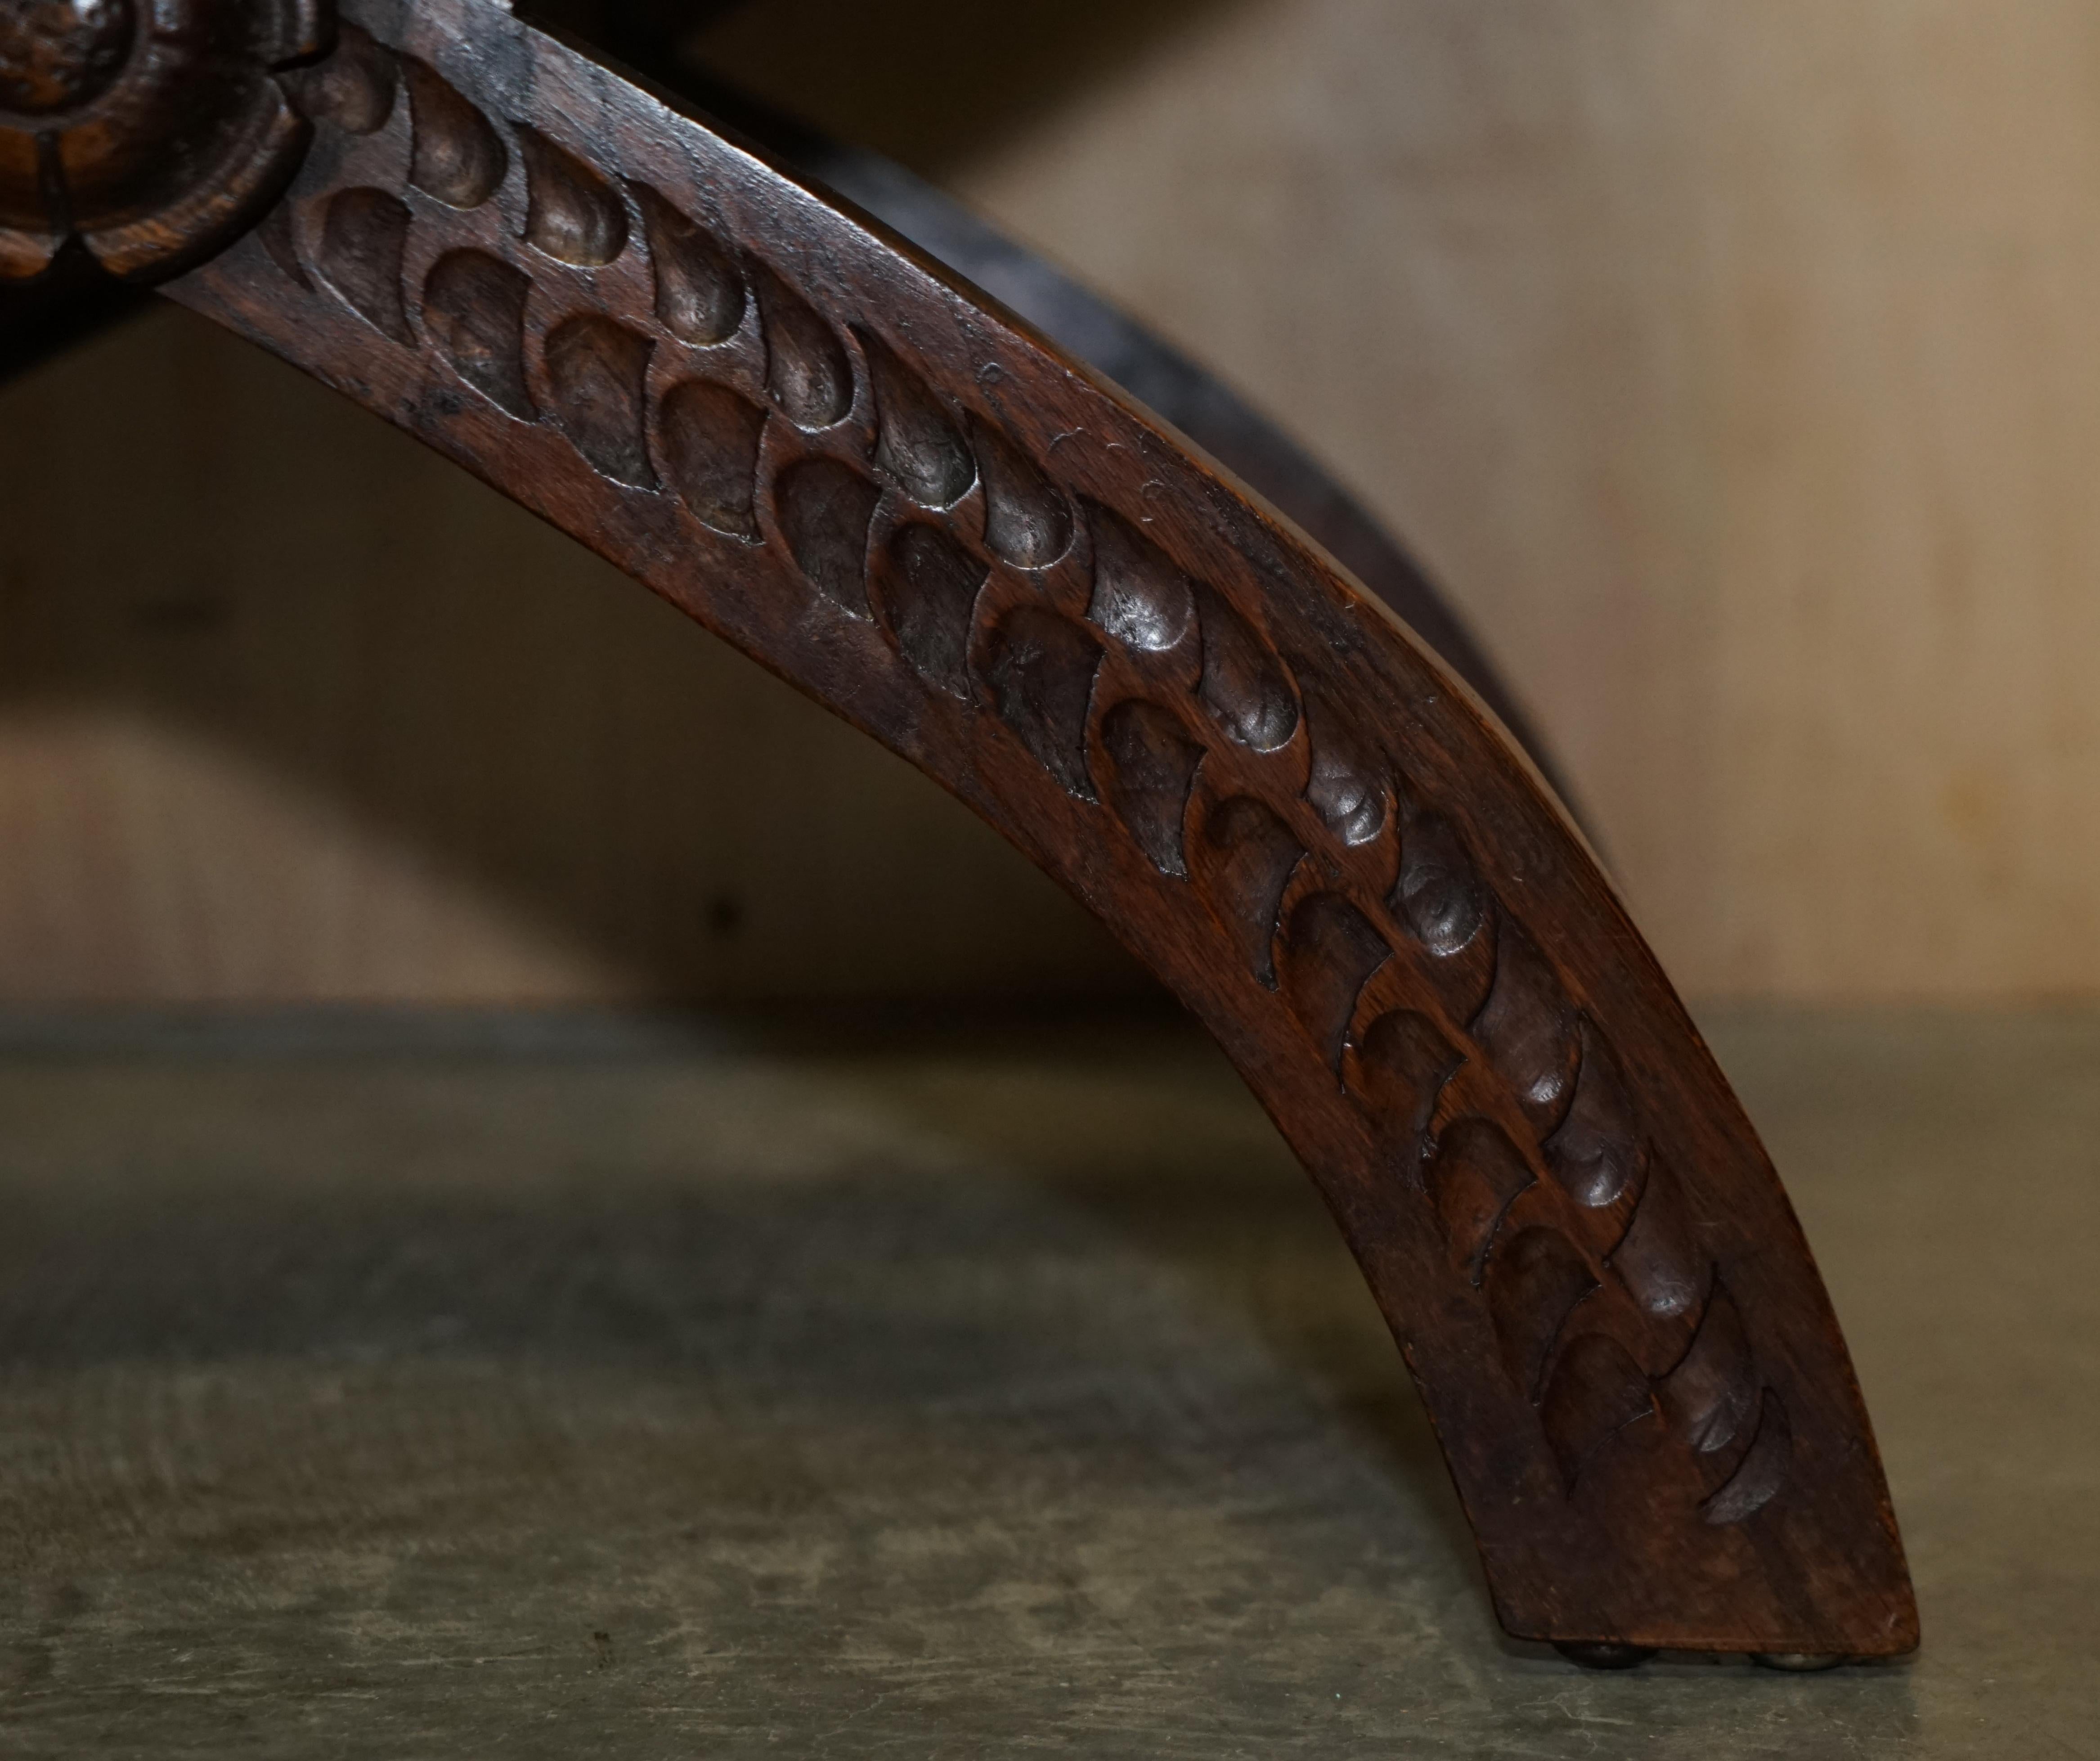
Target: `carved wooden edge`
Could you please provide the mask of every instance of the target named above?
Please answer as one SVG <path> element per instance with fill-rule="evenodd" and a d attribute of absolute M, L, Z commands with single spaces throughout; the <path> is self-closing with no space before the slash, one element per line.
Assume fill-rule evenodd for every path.
<path fill-rule="evenodd" d="M 315 130 L 297 179 L 256 232 L 168 289 L 458 460 L 939 779 L 1094 909 L 1214 1032 L 1321 1189 L 1388 1318 L 1440 1434 L 1506 1628 L 1609 1660 L 1628 1646 L 1884 1657 L 1916 1647 L 1916 1607 L 1863 1401 L 1808 1247 L 1757 1137 L 1659 969 L 1575 833 L 1489 717 L 1398 622 L 1282 522 L 1039 338 L 858 218 L 487 0 L 350 0 L 333 57 L 287 83 Z"/>
<path fill-rule="evenodd" d="M 1231 473 L 1387 605 L 1486 702 L 1540 770 L 1570 817 L 1594 838 L 1579 801 L 1524 708 L 1454 607 L 1397 540 L 1291 437 L 1223 381 L 1065 271 L 905 167 L 865 148 L 838 141 L 698 67 L 655 30 L 601 32 L 583 48 L 605 47 L 708 117 L 756 143 L 779 166 L 855 204 L 946 268 L 1021 318 L 1066 355 L 1082 361 Z"/>

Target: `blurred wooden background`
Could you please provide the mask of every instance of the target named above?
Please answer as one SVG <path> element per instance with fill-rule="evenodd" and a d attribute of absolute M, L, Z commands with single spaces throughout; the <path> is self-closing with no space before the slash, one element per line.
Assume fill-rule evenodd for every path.
<path fill-rule="evenodd" d="M 1574 777 L 1643 925 L 1694 996 L 1970 1000 L 2100 991 L 2100 7 L 2080 0 L 761 0 L 704 34 L 703 58 L 843 135 L 898 156 L 1074 268 L 1276 413 L 1417 548 L 1507 669 Z M 1095 994 L 1144 982 L 1073 906 L 942 795 L 515 510 L 274 364 L 165 311 L 0 393 L 0 1003 L 344 1000 L 545 1002 L 978 991 Z"/>

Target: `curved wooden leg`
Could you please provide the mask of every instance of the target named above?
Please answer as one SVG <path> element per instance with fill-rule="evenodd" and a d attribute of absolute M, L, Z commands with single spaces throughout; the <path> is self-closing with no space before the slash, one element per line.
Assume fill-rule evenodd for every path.
<path fill-rule="evenodd" d="M 1096 910 L 1214 1031 L 1328 1198 L 1437 1425 L 1506 1626 L 1608 1663 L 1652 1646 L 1830 1657 L 1897 1655 L 1917 1644 L 1915 1606 L 1866 1416 L 1833 1314 L 1792 1211 L 1746 1118 L 1579 837 L 1493 721 L 1395 619 L 1295 532 L 1048 346 L 854 215 L 487 0 L 351 0 L 330 58 L 281 77 L 313 139 L 276 131 L 298 173 L 258 226 L 168 291 L 366 404 L 539 513 L 938 779 Z M 247 196 L 214 209 L 214 226 L 238 227 Z"/>

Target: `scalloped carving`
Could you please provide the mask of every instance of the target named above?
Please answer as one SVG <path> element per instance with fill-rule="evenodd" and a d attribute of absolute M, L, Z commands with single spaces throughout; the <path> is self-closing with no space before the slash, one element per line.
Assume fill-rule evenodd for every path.
<path fill-rule="evenodd" d="M 538 413 L 527 386 L 524 363 L 524 322 L 531 283 L 521 271 L 484 252 L 470 248 L 449 252 L 434 264 L 425 282 L 422 320 L 426 332 L 461 378 L 510 414 L 527 422 L 537 419 Z"/>
<path fill-rule="evenodd" d="M 393 342 L 413 346 L 404 298 L 403 267 L 411 217 L 405 203 L 376 188 L 360 188 L 338 192 L 328 203 L 321 228 L 316 267 L 323 277 L 355 311 Z"/>
<path fill-rule="evenodd" d="M 1575 1010 L 1555 971 L 1527 933 L 1512 920 L 1504 923 L 1498 937 L 1494 984 L 1471 1031 L 1491 1063 L 1507 1079 L 1535 1129 L 1551 1132 L 1566 1111 L 1573 1095 L 1580 1054 Z"/>
<path fill-rule="evenodd" d="M 1444 1087 L 1466 1061 L 1432 1019 L 1415 1010 L 1400 1009 L 1380 1013 L 1363 1032 L 1360 1046 L 1344 1053 L 1344 1079 L 1375 1125 L 1388 1154 L 1397 1157 L 1407 1171 L 1419 1159 Z"/>
<path fill-rule="evenodd" d="M 1696 1310 L 1705 1291 L 1708 1265 L 1691 1248 L 1691 1234 L 1677 1177 L 1665 1163 L 1652 1163 L 1631 1223 L 1609 1262 L 1637 1304 L 1648 1313 L 1661 1318 L 1687 1315 Z"/>
<path fill-rule="evenodd" d="M 1196 593 L 1202 647 L 1202 669 L 1199 692 L 1204 705 L 1231 739 L 1257 753 L 1273 752 L 1290 743 L 1300 717 L 1296 697 L 1282 662 L 1246 618 L 1216 591 L 1198 585 Z"/>
<path fill-rule="evenodd" d="M 856 332 L 870 370 L 877 422 L 876 461 L 883 470 L 920 505 L 937 510 L 949 508 L 967 494 L 976 481 L 976 461 L 954 419 L 926 382 L 880 338 L 864 329 Z"/>
<path fill-rule="evenodd" d="M 1471 947 L 1488 920 L 1487 894 L 1462 837 L 1442 815 L 1423 812 L 1410 821 L 1404 835 L 1401 872 L 1389 903 L 1412 935 L 1434 955 L 1447 959 Z"/>
<path fill-rule="evenodd" d="M 1347 846 L 1359 846 L 1374 841 L 1385 828 L 1388 818 L 1385 786 L 1342 717 L 1332 706 L 1309 694 L 1304 702 L 1312 758 L 1306 797 L 1329 828 Z"/>
<path fill-rule="evenodd" d="M 455 209 L 469 210 L 479 207 L 496 192 L 508 171 L 508 153 L 500 136 L 485 116 L 428 64 L 412 56 L 401 55 L 397 61 L 409 95 L 412 117 L 412 151 L 409 181 L 417 188 Z"/>
<path fill-rule="evenodd" d="M 1592 1209 L 1611 1205 L 1637 1189 L 1645 1168 L 1645 1153 L 1625 1077 L 1609 1042 L 1586 1016 L 1577 1019 L 1577 1075 L 1566 1117 L 1545 1146 L 1548 1167 L 1577 1203 Z"/>
<path fill-rule="evenodd" d="M 1164 874 L 1185 877 L 1188 872 L 1184 832 L 1187 806 L 1203 752 L 1180 718 L 1167 708 L 1142 700 L 1127 700 L 1110 709 L 1102 720 L 1101 739 L 1111 767 L 1110 799 L 1114 811 L 1154 867 Z"/>
<path fill-rule="evenodd" d="M 999 717 L 1069 794 L 1089 801 L 1098 798 L 1087 765 L 1086 731 L 1092 691 L 1103 655 L 1100 642 L 1071 620 L 1038 606 L 1022 605 L 1008 613 L 989 641 L 986 672 Z"/>
<path fill-rule="evenodd" d="M 977 598 L 990 572 L 943 529 L 916 521 L 901 527 L 888 544 L 887 567 L 878 574 L 876 595 L 899 651 L 921 678 L 936 688 L 967 702 L 973 695 L 966 659 Z"/>
<path fill-rule="evenodd" d="M 527 242 L 548 256 L 575 267 L 593 267 L 611 264 L 624 252 L 629 235 L 625 206 L 611 183 L 563 148 L 530 126 L 520 124 L 514 129 L 527 178 L 527 210 L 524 234 Z"/>
<path fill-rule="evenodd" d="M 1745 1434 L 1756 1408 L 1758 1385 L 1755 1365 L 1740 1311 L 1726 1288 L 1715 1288 L 1686 1357 L 1661 1383 L 1662 1403 L 1674 1426 L 1699 1454 L 1714 1454 L 1724 1450 Z"/>
<path fill-rule="evenodd" d="M 1321 1049 L 1330 1068 L 1340 1069 L 1348 1027 L 1365 982 L 1392 957 L 1392 948 L 1367 917 L 1341 894 L 1323 891 L 1303 897 L 1292 910 L 1282 940 L 1282 989 L 1295 1015 Z"/>
<path fill-rule="evenodd" d="M 1178 647 L 1195 625 L 1195 604 L 1190 582 L 1157 545 L 1118 514 L 1096 503 L 1088 502 L 1085 510 L 1094 549 L 1094 578 L 1089 619 L 1124 646 L 1145 652 L 1164 653 Z"/>
<path fill-rule="evenodd" d="M 651 490 L 658 485 L 646 440 L 645 388 L 653 342 L 642 333 L 597 313 L 567 319 L 548 333 L 544 346 L 546 378 L 552 413 L 580 454 L 602 475 L 632 487 Z"/>
<path fill-rule="evenodd" d="M 1643 1374 L 1622 1345 L 1606 1335 L 1587 1331 L 1568 1342 L 1555 1362 L 1540 1401 L 1540 1420 L 1567 1485 L 1573 1487 L 1589 1463 L 1615 1436 L 1657 1418 L 1656 1400 Z"/>
<path fill-rule="evenodd" d="M 969 439 L 986 493 L 986 543 L 995 555 L 1014 567 L 1029 570 L 1043 568 L 1058 561 L 1070 548 L 1074 529 L 1071 506 L 1063 491 L 1018 448 L 993 426 L 973 417 L 969 423 Z"/>
<path fill-rule="evenodd" d="M 1206 818 L 1200 844 L 1197 878 L 1233 935 L 1251 973 L 1268 989 L 1277 987 L 1274 954 L 1282 898 L 1290 876 L 1305 852 L 1286 823 L 1265 802 L 1243 794 L 1221 802 Z"/>
<path fill-rule="evenodd" d="M 830 325 L 774 272 L 754 259 L 749 263 L 750 276 L 757 296 L 767 350 L 766 384 L 769 394 L 792 423 L 814 433 L 840 422 L 852 408 L 854 387 L 851 365 L 843 343 Z"/>
<path fill-rule="evenodd" d="M 865 584 L 870 529 L 881 492 L 862 474 L 835 459 L 819 457 L 794 463 L 781 473 L 775 491 L 777 517 L 796 565 L 818 592 L 840 608 L 862 619 L 872 616 Z"/>
<path fill-rule="evenodd" d="M 340 23 L 336 51 L 318 67 L 290 70 L 279 77 L 303 115 L 356 135 L 369 135 L 383 128 L 392 115 L 399 78 L 393 53 L 355 24 Z"/>
<path fill-rule="evenodd" d="M 1770 1503 L 1786 1481 L 1791 1470 L 1793 1450 L 1792 1428 L 1785 1403 L 1772 1388 L 1764 1389 L 1758 1432 L 1741 1463 L 1729 1481 L 1701 1507 L 1705 1522 L 1718 1526 L 1745 1522 Z"/>
<path fill-rule="evenodd" d="M 704 379 L 683 382 L 666 391 L 659 404 L 658 429 L 665 477 L 682 501 L 711 529 L 754 543 L 761 539 L 755 508 L 757 463 L 767 413 L 735 391 Z"/>
<path fill-rule="evenodd" d="M 1563 1234 L 1550 1227 L 1533 1225 L 1521 1230 L 1507 1244 L 1498 1244 L 1488 1257 L 1484 1279 L 1503 1364 L 1511 1381 L 1529 1398 L 1536 1400 L 1547 1358 L 1570 1313 L 1599 1287 L 1581 1254 Z"/>
<path fill-rule="evenodd" d="M 740 327 L 747 306 L 746 292 L 732 256 L 712 234 L 645 183 L 630 183 L 628 187 L 642 214 L 652 266 L 656 317 L 667 330 L 680 341 L 698 346 L 714 346 L 729 339 Z"/>
<path fill-rule="evenodd" d="M 1425 1181 L 1448 1247 L 1472 1285 L 1480 1284 L 1493 1242 L 1511 1204 L 1536 1179 L 1520 1152 L 1498 1126 L 1485 1118 L 1470 1116 L 1454 1121 L 1441 1135 L 1425 1171 Z"/>

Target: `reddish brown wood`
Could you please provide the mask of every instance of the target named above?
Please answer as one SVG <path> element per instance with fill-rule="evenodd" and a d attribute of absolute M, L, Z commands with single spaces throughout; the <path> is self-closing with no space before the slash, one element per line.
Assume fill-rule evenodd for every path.
<path fill-rule="evenodd" d="M 351 0 L 333 58 L 287 82 L 315 130 L 297 180 L 258 228 L 169 292 L 319 376 L 496 484 L 938 779 L 1096 910 L 1214 1031 L 1319 1185 L 1348 1238 L 1434 1418 L 1507 1629 L 1608 1663 L 1648 1647 L 1882 1657 L 1915 1647 L 1916 1610 L 1866 1415 L 1829 1302 L 1783 1191 L 1740 1106 L 1582 843 L 1507 739 L 1405 629 L 1302 538 L 1071 363 L 849 212 L 486 0 Z"/>

